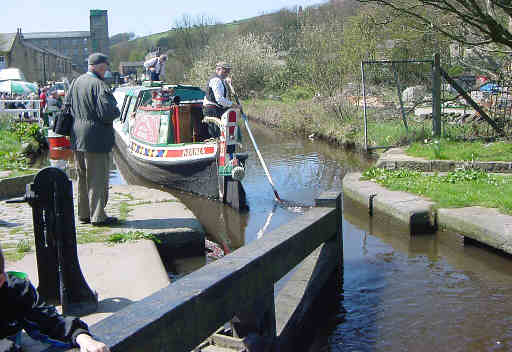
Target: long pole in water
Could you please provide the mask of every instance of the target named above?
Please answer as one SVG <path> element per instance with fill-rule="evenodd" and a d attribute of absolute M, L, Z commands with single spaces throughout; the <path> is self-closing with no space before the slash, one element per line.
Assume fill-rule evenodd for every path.
<path fill-rule="evenodd" d="M 269 171 L 263 158 L 260 152 L 256 142 L 250 128 L 247 117 L 243 111 L 242 107 L 239 101 L 239 99 L 230 82 L 227 82 L 234 96 L 236 101 L 240 106 L 241 114 L 243 119 L 250 138 L 264 170 L 270 184 L 273 190 L 275 197 L 278 202 L 282 201 L 277 191 Z"/>

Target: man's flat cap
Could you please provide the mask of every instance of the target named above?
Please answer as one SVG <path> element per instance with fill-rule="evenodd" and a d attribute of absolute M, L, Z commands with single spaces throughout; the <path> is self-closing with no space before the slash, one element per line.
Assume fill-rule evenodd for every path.
<path fill-rule="evenodd" d="M 104 54 L 100 53 L 92 53 L 88 58 L 88 64 L 91 65 L 97 65 L 102 63 L 106 63 L 109 64 L 109 57 Z"/>
<path fill-rule="evenodd" d="M 216 64 L 216 68 L 232 69 L 230 68 L 232 68 L 230 64 L 226 62 L 222 61 Z"/>

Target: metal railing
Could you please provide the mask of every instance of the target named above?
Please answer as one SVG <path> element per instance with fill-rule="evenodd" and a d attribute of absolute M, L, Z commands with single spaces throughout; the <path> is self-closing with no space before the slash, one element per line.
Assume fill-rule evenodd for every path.
<path fill-rule="evenodd" d="M 20 119 L 26 118 L 27 119 L 35 119 L 39 120 L 41 116 L 41 100 L 34 100 L 26 99 L 20 100 L 13 99 L 9 100 L 0 100 L 0 113 L 16 114 Z M 23 103 L 26 107 L 28 103 L 31 108 L 24 108 L 20 109 L 16 108 L 12 109 L 6 107 L 12 103 Z M 29 117 L 27 118 L 25 113 L 29 113 Z"/>

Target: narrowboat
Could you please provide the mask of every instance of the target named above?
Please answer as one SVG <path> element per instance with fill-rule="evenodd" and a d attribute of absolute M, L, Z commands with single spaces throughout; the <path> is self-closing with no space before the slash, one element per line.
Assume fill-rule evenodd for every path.
<path fill-rule="evenodd" d="M 227 110 L 221 118 L 204 117 L 202 111 L 203 91 L 198 87 L 183 85 L 163 85 L 153 82 L 144 85 L 119 87 L 114 90 L 113 94 L 117 101 L 122 115 L 113 122 L 116 147 L 120 155 L 137 175 L 156 184 L 183 191 L 217 199 L 237 209 L 247 209 L 245 193 L 241 181 L 245 175 L 245 162 L 248 154 L 238 152 L 239 145 L 237 137 L 240 112 L 234 109 Z M 208 124 L 217 125 L 218 136 L 211 136 Z"/>

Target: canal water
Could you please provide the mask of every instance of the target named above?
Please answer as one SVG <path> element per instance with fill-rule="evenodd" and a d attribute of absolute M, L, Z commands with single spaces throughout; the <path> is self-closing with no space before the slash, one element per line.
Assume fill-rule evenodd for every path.
<path fill-rule="evenodd" d="M 322 299 L 322 314 L 311 324 L 317 328 L 309 330 L 311 346 L 303 351 L 504 351 L 512 348 L 512 271 L 511 258 L 487 248 L 465 243 L 460 235 L 446 232 L 412 236 L 392 219 L 379 216 L 370 217 L 366 209 L 345 200 L 343 226 L 344 250 L 344 273 L 333 279 L 339 282 L 339 289 L 326 293 Z M 348 172 L 363 170 L 373 162 L 358 154 L 346 152 L 316 140 L 312 140 L 252 125 L 254 134 L 281 198 L 309 205 L 324 191 L 341 191 L 343 176 Z M 303 214 L 306 208 L 287 208 L 276 205 L 273 199 L 273 193 L 247 136 L 244 136 L 245 146 L 250 155 L 244 183 L 250 210 L 242 214 L 209 199 L 174 192 L 196 215 L 205 228 L 210 238 L 221 245 L 227 253 L 267 234 L 276 228 Z M 149 184 L 137 178 L 125 166 L 112 172 L 111 183 Z"/>

